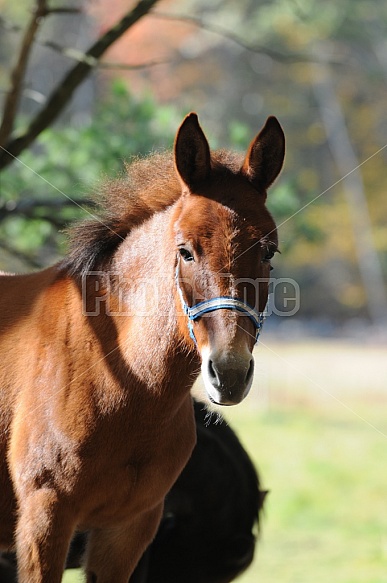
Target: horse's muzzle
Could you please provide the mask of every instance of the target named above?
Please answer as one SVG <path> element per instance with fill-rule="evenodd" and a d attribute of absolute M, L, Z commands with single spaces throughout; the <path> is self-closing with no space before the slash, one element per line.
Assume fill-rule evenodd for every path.
<path fill-rule="evenodd" d="M 240 403 L 247 395 L 251 387 L 254 373 L 254 361 L 253 357 L 249 352 L 245 354 L 240 355 L 230 352 L 224 352 L 216 351 L 207 355 L 203 355 L 202 372 L 205 388 L 211 401 L 220 405 L 234 405 Z"/>

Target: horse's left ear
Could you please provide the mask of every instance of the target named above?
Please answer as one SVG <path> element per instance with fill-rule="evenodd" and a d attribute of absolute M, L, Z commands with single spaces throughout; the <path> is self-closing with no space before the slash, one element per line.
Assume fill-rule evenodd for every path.
<path fill-rule="evenodd" d="M 242 167 L 242 172 L 258 190 L 265 190 L 272 184 L 279 174 L 283 164 L 285 152 L 285 138 L 284 133 L 278 121 L 275 117 L 271 116 L 267 120 L 263 128 L 250 145 Z"/>
<path fill-rule="evenodd" d="M 191 192 L 195 190 L 195 186 L 207 179 L 211 170 L 211 164 L 210 149 L 206 138 L 198 122 L 198 117 L 196 113 L 190 113 L 184 120 L 177 133 L 174 146 L 175 166 L 176 170 L 181 181 Z"/>

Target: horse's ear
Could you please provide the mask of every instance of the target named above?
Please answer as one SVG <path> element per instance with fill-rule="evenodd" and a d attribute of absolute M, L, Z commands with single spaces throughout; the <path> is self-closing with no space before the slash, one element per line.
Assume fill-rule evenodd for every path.
<path fill-rule="evenodd" d="M 179 177 L 182 183 L 192 192 L 197 185 L 207 179 L 210 173 L 211 168 L 210 149 L 206 138 L 198 122 L 198 117 L 196 113 L 190 113 L 183 121 L 177 133 L 175 140 L 174 148 L 175 166 Z"/>
<path fill-rule="evenodd" d="M 275 117 L 271 116 L 267 120 L 263 128 L 250 145 L 242 167 L 242 172 L 258 190 L 266 190 L 274 181 L 278 175 L 282 167 L 285 153 L 285 137 L 282 129 L 278 121 Z"/>

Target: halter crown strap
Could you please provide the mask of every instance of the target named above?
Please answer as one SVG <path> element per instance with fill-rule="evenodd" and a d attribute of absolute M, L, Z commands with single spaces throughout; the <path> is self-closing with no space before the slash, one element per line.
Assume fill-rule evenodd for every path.
<path fill-rule="evenodd" d="M 193 329 L 193 322 L 205 314 L 220 309 L 229 309 L 238 311 L 248 316 L 254 325 L 256 331 L 255 342 L 257 342 L 264 320 L 264 312 L 258 312 L 246 303 L 236 298 L 225 296 L 221 296 L 200 302 L 191 307 L 188 306 L 185 302 L 179 281 L 179 273 L 180 259 L 178 259 L 175 276 L 177 288 L 184 313 L 188 316 L 188 327 L 191 337 L 196 344 L 196 340 Z"/>

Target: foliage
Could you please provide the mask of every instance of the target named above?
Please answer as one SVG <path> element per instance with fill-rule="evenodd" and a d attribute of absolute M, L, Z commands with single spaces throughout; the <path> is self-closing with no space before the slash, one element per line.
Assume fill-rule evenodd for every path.
<path fill-rule="evenodd" d="M 387 274 L 387 205 L 384 193 L 387 187 L 385 140 L 387 128 L 385 118 L 385 87 L 387 71 L 385 60 L 386 7 L 377 0 L 345 0 L 340 3 L 330 0 L 322 4 L 316 0 L 259 0 L 223 1 L 186 0 L 170 5 L 171 12 L 184 12 L 203 24 L 206 31 L 192 27 L 183 38 L 176 33 L 176 53 L 163 70 L 150 67 L 140 73 L 142 86 L 147 83 L 155 95 L 166 96 L 180 107 L 156 107 L 157 98 L 118 97 L 117 92 L 126 92 L 123 86 L 97 108 L 92 125 L 87 128 L 57 128 L 49 130 L 30 153 L 21 159 L 68 195 L 83 200 L 101 174 L 114 174 L 121 169 L 121 159 L 137 151 L 148 151 L 154 145 L 170 145 L 181 115 L 193 106 L 206 128 L 212 129 L 213 144 L 244 149 L 267 115 L 278 115 L 288 140 L 284 173 L 270 193 L 268 204 L 279 226 L 281 257 L 276 259 L 274 276 L 293 276 L 302 288 L 303 299 L 300 313 L 305 320 L 322 312 L 335 321 L 357 316 L 367 319 L 367 297 L 356 251 L 357 232 L 345 197 L 342 178 L 328 145 L 326 131 L 313 89 L 316 81 L 315 60 L 327 62 L 348 132 L 348 136 L 359 163 L 372 226 L 372 237 L 386 278 Z M 0 243 L 13 247 L 37 264 L 48 264 L 63 251 L 63 244 L 57 245 L 56 231 L 80 213 L 67 206 L 57 211 L 57 224 L 21 214 L 0 223 Z M 39 197 L 61 199 L 60 195 L 30 172 L 15 166 L 1 176 L 3 198 L 18 202 L 33 197 L 32 184 Z M 158 20 L 167 28 L 169 40 L 175 33 L 176 23 Z M 160 55 L 145 52 L 146 58 L 157 60 Z M 121 44 L 123 61 L 128 45 Z M 185 48 L 192 58 L 182 58 Z M 134 101 L 140 110 L 131 113 Z M 19 21 L 24 10 L 20 9 L 15 21 Z M 50 209 L 42 208 L 38 213 L 47 214 Z M 210 33 L 217 26 L 217 35 Z"/>
<path fill-rule="evenodd" d="M 246 138 L 245 127 L 253 128 L 268 115 L 275 114 L 283 124 L 287 140 L 287 150 L 284 173 L 268 199 L 268 204 L 281 227 L 279 232 L 282 255 L 274 264 L 282 267 L 282 275 L 292 275 L 301 284 L 304 300 L 300 312 L 305 320 L 322 312 L 333 320 L 341 320 L 356 316 L 366 319 L 372 311 L 363 273 L 367 271 L 357 250 L 362 236 L 375 246 L 385 281 L 387 277 L 387 203 L 384 194 L 387 186 L 386 165 L 386 129 L 384 98 L 387 72 L 385 39 L 387 24 L 387 7 L 376 0 L 345 0 L 340 3 L 297 0 L 242 0 L 238 3 L 229 0 L 209 4 L 203 0 L 186 0 L 204 23 L 206 30 L 218 30 L 218 43 L 216 51 L 211 49 L 201 54 L 201 62 L 211 62 L 221 81 L 209 87 L 210 98 L 205 107 L 207 116 L 218 123 L 220 132 L 225 119 L 238 119 L 238 125 L 229 125 L 228 132 L 241 144 Z M 342 171 L 327 139 L 327 127 L 322 115 L 322 108 L 316 99 L 317 65 L 320 61 L 326 64 L 347 131 L 346 139 L 350 144 L 356 159 L 347 172 L 359 165 L 363 189 L 364 208 L 368 207 L 372 233 L 365 235 L 366 228 L 357 227 L 349 202 L 352 193 L 347 191 Z M 366 278 L 377 286 L 380 278 Z M 375 267 L 377 262 L 373 260 L 366 264 Z M 364 225 L 369 221 L 364 212 Z"/>
<path fill-rule="evenodd" d="M 170 147 L 180 116 L 173 107 L 157 105 L 150 94 L 137 100 L 121 81 L 115 81 L 108 96 L 97 108 L 91 124 L 84 127 L 52 127 L 42 134 L 33 148 L 24 152 L 19 160 L 1 173 L 1 205 L 10 211 L 23 201 L 33 201 L 43 207 L 30 210 L 27 216 L 10 212 L 1 224 L 0 245 L 11 242 L 15 250 L 37 265 L 50 263 L 64 251 L 64 235 L 57 236 L 58 227 L 62 229 L 73 220 L 87 213 L 79 207 L 87 207 L 87 198 L 96 186 L 97 181 L 105 175 L 112 176 L 122 172 L 123 160 L 136 155 L 144 155 L 155 149 Z M 49 202 L 52 206 L 47 210 L 44 202 Z"/>

